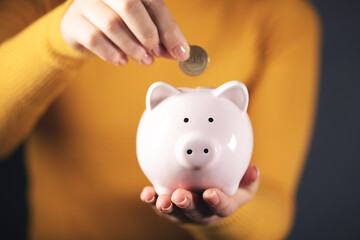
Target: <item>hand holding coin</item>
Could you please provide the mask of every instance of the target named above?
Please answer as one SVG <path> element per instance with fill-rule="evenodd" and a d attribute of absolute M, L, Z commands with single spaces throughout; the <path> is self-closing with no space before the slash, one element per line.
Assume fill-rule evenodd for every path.
<path fill-rule="evenodd" d="M 210 61 L 210 60 L 205 50 L 199 46 L 191 45 L 190 48 L 190 57 L 185 61 L 178 61 L 178 64 L 180 68 L 186 75 L 191 76 L 198 76 L 202 74 L 207 68 Z"/>
<path fill-rule="evenodd" d="M 72 0 L 61 21 L 61 34 L 66 43 L 77 50 L 84 51 L 91 51 L 102 59 L 115 65 L 127 65 L 129 57 L 142 65 L 151 65 L 154 61 L 154 57 L 163 57 L 185 61 L 189 56 L 189 46 L 179 27 L 163 0 L 152 1 L 136 0 Z"/>

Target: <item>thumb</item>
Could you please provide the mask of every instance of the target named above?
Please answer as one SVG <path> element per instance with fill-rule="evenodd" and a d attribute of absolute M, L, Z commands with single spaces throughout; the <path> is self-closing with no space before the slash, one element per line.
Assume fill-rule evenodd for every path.
<path fill-rule="evenodd" d="M 236 201 L 231 197 L 227 195 L 218 189 L 207 189 L 203 194 L 203 198 L 205 202 L 209 207 L 212 211 L 215 214 L 221 217 L 225 217 L 229 216 L 233 213 L 235 212 L 238 207 L 238 205 Z"/>
<path fill-rule="evenodd" d="M 203 200 L 213 212 L 215 214 L 221 217 L 225 217 L 229 216 L 234 213 L 237 209 L 245 204 L 251 200 L 255 194 L 258 188 L 260 181 L 260 175 L 259 170 L 260 169 L 256 168 L 257 173 L 255 179 L 252 183 L 249 183 L 245 186 L 240 185 L 236 193 L 232 196 L 227 195 L 223 192 L 216 188 L 208 189 L 203 193 Z"/>

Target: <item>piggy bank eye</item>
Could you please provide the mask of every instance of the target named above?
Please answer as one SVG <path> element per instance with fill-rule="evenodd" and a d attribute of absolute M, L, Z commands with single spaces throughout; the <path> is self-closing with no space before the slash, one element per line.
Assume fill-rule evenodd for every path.
<path fill-rule="evenodd" d="M 209 118 L 208 119 L 209 122 L 213 122 L 215 120 L 211 117 Z"/>
<path fill-rule="evenodd" d="M 189 120 L 188 118 L 184 118 L 184 122 L 186 123 L 190 121 Z"/>

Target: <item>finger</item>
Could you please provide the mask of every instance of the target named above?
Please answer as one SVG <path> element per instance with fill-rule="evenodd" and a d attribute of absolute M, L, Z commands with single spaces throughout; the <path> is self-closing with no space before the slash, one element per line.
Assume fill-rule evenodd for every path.
<path fill-rule="evenodd" d="M 173 211 L 174 207 L 173 202 L 172 204 L 171 199 L 169 195 L 168 195 L 163 194 L 159 195 L 157 200 L 156 203 L 156 207 L 160 212 L 169 214 L 170 213 Z"/>
<path fill-rule="evenodd" d="M 260 171 L 258 167 L 252 164 L 250 164 L 243 177 L 241 180 L 240 185 L 242 187 L 249 185 L 255 181 L 259 176 L 260 175 Z"/>
<path fill-rule="evenodd" d="M 208 189 L 203 193 L 203 197 L 204 201 L 208 204 L 212 211 L 217 215 L 221 217 L 225 217 L 229 216 L 238 208 L 238 204 L 230 197 L 225 194 L 221 191 L 217 189 Z"/>
<path fill-rule="evenodd" d="M 121 16 L 127 26 L 130 30 L 135 36 L 138 40 L 146 49 L 150 51 L 156 47 L 160 42 L 158 32 L 156 27 L 145 7 L 140 0 L 125 0 L 121 1 L 109 0 L 104 0 L 105 3 Z"/>
<path fill-rule="evenodd" d="M 153 187 L 148 186 L 144 188 L 140 196 L 140 199 L 144 202 L 150 205 L 155 205 L 157 197 L 157 195 Z"/>
<path fill-rule="evenodd" d="M 127 55 L 136 61 L 141 64 L 147 65 L 151 65 L 153 62 L 153 57 L 147 53 L 145 49 L 138 41 L 125 24 L 118 14 L 105 4 L 97 4 L 95 5 L 89 5 L 84 12 L 84 16 L 98 28 L 120 49 Z"/>
<path fill-rule="evenodd" d="M 191 223 L 192 221 L 177 207 L 170 201 L 170 196 L 168 195 L 160 195 L 157 201 L 156 202 L 156 206 L 152 206 L 152 207 L 156 213 L 156 214 L 169 220 L 176 223 Z"/>
<path fill-rule="evenodd" d="M 200 196 L 193 192 L 188 191 L 183 189 L 178 189 L 172 194 L 171 199 L 171 201 L 179 208 L 180 208 L 185 215 L 196 222 L 201 221 L 205 218 L 209 217 L 213 214 L 212 212 L 202 200 Z"/>
<path fill-rule="evenodd" d="M 126 56 L 121 50 L 116 48 L 102 33 L 100 30 L 83 17 L 79 17 L 77 21 L 73 21 L 78 25 L 76 29 L 79 29 L 76 34 L 76 41 L 89 50 L 100 57 L 102 59 L 116 65 L 126 65 L 128 61 Z"/>
<path fill-rule="evenodd" d="M 171 55 L 169 53 L 162 44 L 160 44 L 156 46 L 151 52 L 154 56 L 158 57 L 162 57 L 170 59 L 176 59 Z"/>
<path fill-rule="evenodd" d="M 245 187 L 240 187 L 237 191 L 233 196 L 229 196 L 217 189 L 210 189 L 206 190 L 203 194 L 203 198 L 211 210 L 217 215 L 221 217 L 225 217 L 229 216 L 235 212 L 238 208 L 244 205 L 252 199 L 257 190 L 260 180 L 259 176 L 254 182 L 249 185 Z"/>
<path fill-rule="evenodd" d="M 245 192 L 252 197 L 256 192 L 259 186 L 261 178 L 260 175 L 260 171 L 258 167 L 256 167 L 257 172 L 256 175 L 256 180 L 251 183 L 247 185 L 241 184 L 240 183 L 239 188 L 237 192 L 234 196 L 236 196 L 240 190 Z"/>
<path fill-rule="evenodd" d="M 164 45 L 170 55 L 179 60 L 184 61 L 189 58 L 190 47 L 185 38 L 178 25 L 172 16 L 169 10 L 165 4 L 162 0 L 143 0 L 144 5 L 148 11 L 153 21 L 157 27 L 161 43 Z"/>
<path fill-rule="evenodd" d="M 143 189 L 143 190 L 140 196 L 140 199 L 144 202 L 148 204 L 155 212 L 158 216 L 164 217 L 173 222 L 180 223 L 188 223 L 192 222 L 181 212 L 181 210 L 176 207 L 175 206 L 171 212 L 164 211 L 166 212 L 159 210 L 156 206 L 157 199 L 157 195 L 153 187 L 148 186 Z M 161 199 L 159 204 L 163 204 L 164 203 L 160 203 L 165 199 Z"/>

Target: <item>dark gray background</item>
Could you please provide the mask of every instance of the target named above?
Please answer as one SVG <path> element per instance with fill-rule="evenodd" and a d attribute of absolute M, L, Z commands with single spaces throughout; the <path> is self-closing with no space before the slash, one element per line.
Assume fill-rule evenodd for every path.
<path fill-rule="evenodd" d="M 288 240 L 313 239 L 337 239 L 360 239 L 360 194 L 359 190 L 360 184 L 360 147 L 359 143 L 360 133 L 360 83 L 359 45 L 360 41 L 360 1 L 345 1 L 314 0 L 312 1 L 322 20 L 323 30 L 323 43 L 321 81 L 321 88 L 318 113 L 313 140 L 307 163 L 298 193 L 298 208 L 294 228 Z M 12 158 L 7 161 L 0 162 L 0 239 L 22 239 L 25 235 L 27 214 L 26 197 L 26 177 L 23 163 L 21 159 L 21 149 Z"/>
<path fill-rule="evenodd" d="M 298 193 L 298 208 L 295 226 L 289 240 L 312 239 L 360 239 L 360 150 L 360 63 L 359 59 L 360 49 L 360 1 L 355 1 L 314 0 L 312 1 L 322 20 L 323 28 L 323 42 L 321 88 L 318 114 L 313 141 L 308 160 Z"/>

